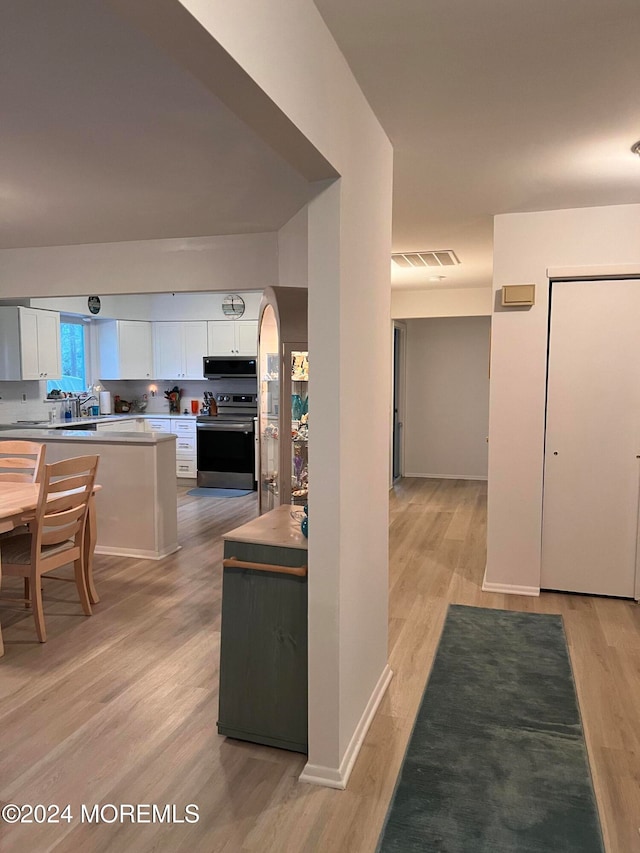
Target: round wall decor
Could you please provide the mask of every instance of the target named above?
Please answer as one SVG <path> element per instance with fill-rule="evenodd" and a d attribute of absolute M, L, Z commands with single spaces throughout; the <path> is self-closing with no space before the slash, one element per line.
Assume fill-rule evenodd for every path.
<path fill-rule="evenodd" d="M 90 313 L 95 315 L 99 313 L 101 308 L 101 299 L 97 296 L 89 296 L 88 299 L 88 306 Z"/>
<path fill-rule="evenodd" d="M 234 319 L 238 319 L 244 314 L 245 308 L 245 301 L 237 294 L 230 294 L 225 296 L 222 302 L 222 311 L 225 316 Z"/>

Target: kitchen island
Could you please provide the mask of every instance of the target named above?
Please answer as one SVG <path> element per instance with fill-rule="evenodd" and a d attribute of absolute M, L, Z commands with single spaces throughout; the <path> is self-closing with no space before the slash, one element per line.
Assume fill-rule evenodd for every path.
<path fill-rule="evenodd" d="M 218 733 L 226 736 L 305 753 L 307 746 L 307 541 L 300 531 L 300 507 L 283 505 L 224 535 L 224 548 Z"/>
<path fill-rule="evenodd" d="M 38 429 L 22 429 L 0 431 L 0 439 L 16 439 L 40 442 L 46 445 L 46 462 L 54 462 L 76 456 L 95 454 L 100 456 L 97 481 L 102 487 L 96 498 L 97 536 L 96 553 L 158 560 L 178 550 L 177 525 L 176 436 L 170 433 L 140 432 L 99 432 L 88 430 Z"/>

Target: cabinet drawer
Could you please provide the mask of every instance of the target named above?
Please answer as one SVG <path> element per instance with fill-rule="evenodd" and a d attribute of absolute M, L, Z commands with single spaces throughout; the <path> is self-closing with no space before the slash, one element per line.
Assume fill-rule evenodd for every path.
<path fill-rule="evenodd" d="M 122 419 L 117 421 L 99 422 L 96 425 L 96 431 L 103 432 L 126 432 L 137 431 L 136 423 L 135 419 Z"/>
<path fill-rule="evenodd" d="M 191 420 L 181 419 L 171 419 L 171 432 L 172 432 L 178 435 L 191 435 L 195 436 L 196 428 L 195 419 Z"/>
<path fill-rule="evenodd" d="M 195 457 L 196 451 L 196 440 L 195 436 L 190 436 L 178 435 L 176 441 L 176 457 Z"/>
<path fill-rule="evenodd" d="M 149 431 L 167 433 L 171 433 L 171 423 L 169 418 L 159 419 L 147 419 L 147 426 Z"/>
<path fill-rule="evenodd" d="M 176 459 L 176 477 L 196 478 L 197 471 L 195 459 Z"/>

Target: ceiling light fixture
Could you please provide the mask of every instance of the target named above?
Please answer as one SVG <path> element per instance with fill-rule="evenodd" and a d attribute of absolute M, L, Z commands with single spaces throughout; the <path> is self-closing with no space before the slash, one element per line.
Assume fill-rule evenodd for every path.
<path fill-rule="evenodd" d="M 636 142 L 631 146 L 631 152 L 639 156 L 640 156 L 640 140 Z"/>

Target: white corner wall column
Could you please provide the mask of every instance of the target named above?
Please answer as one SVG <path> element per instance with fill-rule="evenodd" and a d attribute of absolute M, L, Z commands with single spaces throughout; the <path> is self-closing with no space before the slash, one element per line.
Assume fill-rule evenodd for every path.
<path fill-rule="evenodd" d="M 534 595 L 540 590 L 544 446 L 550 267 L 556 276 L 565 267 L 565 277 L 586 278 L 601 275 L 628 275 L 640 273 L 640 205 L 621 205 L 496 216 L 494 222 L 494 301 L 492 324 L 489 436 L 487 564 L 483 589 L 487 590 Z M 530 309 L 501 309 L 499 290 L 504 284 L 536 284 L 536 304 Z"/>
<path fill-rule="evenodd" d="M 142 29 L 210 89 L 309 181 L 315 194 L 308 207 L 309 344 L 312 358 L 311 377 L 312 408 L 310 457 L 309 620 L 309 761 L 303 779 L 340 788 L 345 787 L 362 740 L 390 677 L 387 660 L 388 518 L 388 463 L 390 404 L 390 285 L 392 148 L 312 0 L 236 0 L 108 0 L 109 5 Z M 299 267 L 300 254 L 280 266 L 286 278 Z M 280 235 L 283 247 L 288 234 Z"/>

